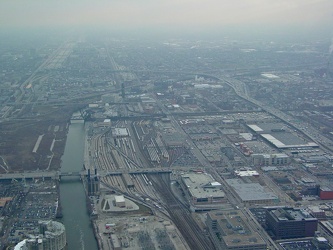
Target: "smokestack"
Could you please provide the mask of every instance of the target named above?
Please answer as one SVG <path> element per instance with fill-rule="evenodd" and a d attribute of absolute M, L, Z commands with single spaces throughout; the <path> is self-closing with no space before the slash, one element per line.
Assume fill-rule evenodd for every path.
<path fill-rule="evenodd" d="M 97 169 L 95 167 L 95 174 L 97 177 Z"/>
<path fill-rule="evenodd" d="M 90 169 L 88 169 L 88 177 L 87 175 L 89 181 L 90 179 Z"/>

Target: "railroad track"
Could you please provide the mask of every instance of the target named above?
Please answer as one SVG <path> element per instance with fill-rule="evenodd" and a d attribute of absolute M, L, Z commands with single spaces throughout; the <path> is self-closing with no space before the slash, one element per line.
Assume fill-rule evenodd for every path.
<path fill-rule="evenodd" d="M 189 247 L 194 250 L 211 250 L 215 249 L 214 247 L 208 238 L 204 236 L 203 232 L 193 219 L 190 214 L 188 210 L 184 206 L 175 196 L 171 190 L 170 185 L 170 179 L 168 174 L 163 177 L 160 175 L 150 177 L 154 187 L 159 193 L 166 205 L 166 209 L 174 222 L 186 241 Z"/>

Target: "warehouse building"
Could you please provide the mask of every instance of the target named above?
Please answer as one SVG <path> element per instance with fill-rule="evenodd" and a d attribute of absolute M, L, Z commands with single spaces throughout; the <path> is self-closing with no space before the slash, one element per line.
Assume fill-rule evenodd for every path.
<path fill-rule="evenodd" d="M 212 176 L 205 173 L 191 173 L 189 174 L 185 174 L 181 176 L 181 184 L 186 193 L 189 198 L 191 203 L 194 205 L 219 203 L 225 200 L 225 194 L 220 183 L 215 181 Z"/>
<path fill-rule="evenodd" d="M 251 131 L 260 136 L 267 142 L 271 145 L 279 149 L 302 148 L 315 148 L 319 147 L 317 143 L 311 142 L 307 142 L 293 133 L 292 130 L 282 123 L 261 123 L 259 124 L 247 124 L 247 126 Z"/>
<path fill-rule="evenodd" d="M 277 196 L 271 191 L 266 189 L 258 183 L 245 183 L 243 180 L 239 179 L 227 179 L 226 181 L 230 187 L 234 190 L 235 193 L 243 203 L 250 205 L 266 204 L 266 205 L 270 204 L 274 204 L 278 202 L 279 201 Z"/>

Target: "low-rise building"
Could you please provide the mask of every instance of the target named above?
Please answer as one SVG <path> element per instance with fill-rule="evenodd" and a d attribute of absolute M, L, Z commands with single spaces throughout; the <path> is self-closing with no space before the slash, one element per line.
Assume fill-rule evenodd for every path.
<path fill-rule="evenodd" d="M 231 211 L 212 211 L 207 214 L 207 218 L 206 223 L 210 234 L 216 249 L 221 250 L 239 250 L 243 249 L 250 250 L 262 250 L 267 249 L 267 245 L 258 233 L 252 230 L 250 226 L 246 222 L 247 220 L 244 214 L 239 210 L 233 210 Z"/>
<path fill-rule="evenodd" d="M 323 187 L 323 185 L 321 188 L 320 186 L 320 191 L 319 195 L 321 200 L 333 200 L 333 188 L 329 187 L 325 187 L 327 186 Z"/>
<path fill-rule="evenodd" d="M 230 187 L 234 190 L 235 193 L 243 203 L 251 205 L 264 204 L 268 205 L 269 204 L 274 204 L 278 202 L 279 201 L 278 196 L 273 193 L 273 192 L 262 186 L 258 183 L 246 183 L 241 179 L 227 179 L 226 181 Z"/>
<path fill-rule="evenodd" d="M 122 207 L 120 208 L 126 207 L 125 199 L 123 195 L 119 195 L 121 196 L 116 196 L 114 197 L 115 201 L 115 203 L 116 207 Z"/>
<path fill-rule="evenodd" d="M 252 154 L 251 156 L 253 165 L 258 166 L 268 166 L 285 165 L 289 164 L 291 161 L 290 157 L 287 155 L 283 153 L 280 153 L 276 154 Z"/>
<path fill-rule="evenodd" d="M 277 208 L 268 208 L 266 211 L 266 223 L 267 227 L 272 233 L 277 240 L 282 239 L 298 238 L 309 237 L 313 237 L 317 228 L 318 223 L 318 219 L 314 217 L 309 213 L 305 210 L 287 207 L 281 207 Z"/>
<path fill-rule="evenodd" d="M 319 220 L 325 220 L 326 218 L 326 216 L 325 211 L 318 206 L 310 206 L 309 205 L 308 210 L 311 215 Z"/>
<path fill-rule="evenodd" d="M 211 175 L 204 173 L 191 173 L 189 174 L 185 174 L 181 176 L 181 184 L 183 188 L 186 192 L 190 199 L 190 202 L 194 205 L 213 204 L 222 202 L 225 198 L 225 194 L 220 183 L 215 181 Z"/>

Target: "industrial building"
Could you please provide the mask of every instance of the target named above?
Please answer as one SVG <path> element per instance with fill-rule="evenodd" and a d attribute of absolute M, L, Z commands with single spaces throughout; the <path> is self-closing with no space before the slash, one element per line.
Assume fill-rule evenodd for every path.
<path fill-rule="evenodd" d="M 239 179 L 227 179 L 226 181 L 228 184 L 234 191 L 241 201 L 245 203 L 250 205 L 265 204 L 274 204 L 278 202 L 278 197 L 271 191 L 267 190 L 262 186 L 258 183 L 245 183 L 243 180 Z"/>
<path fill-rule="evenodd" d="M 190 201 L 193 205 L 208 204 L 220 203 L 220 202 L 224 201 L 225 194 L 220 183 L 215 181 L 212 176 L 205 173 L 191 173 L 189 174 L 185 174 L 181 176 L 181 184 L 186 193 L 190 197 Z"/>
<path fill-rule="evenodd" d="M 298 238 L 309 237 L 313 237 L 317 229 L 318 223 L 318 219 L 312 216 L 311 214 L 304 210 L 294 208 L 286 207 L 281 207 L 277 208 L 268 208 L 266 211 L 266 224 L 269 231 L 271 231 L 274 236 L 276 240 L 283 239 Z"/>
<path fill-rule="evenodd" d="M 277 137 L 270 134 L 261 134 L 262 138 L 263 138 L 270 144 L 274 146 L 279 149 L 283 149 L 298 148 L 315 148 L 320 147 L 315 143 L 314 142 L 295 144 L 287 144 L 278 139 Z"/>
<path fill-rule="evenodd" d="M 229 250 L 227 249 L 238 250 L 244 249 L 251 250 L 262 250 L 267 249 L 267 245 L 258 233 L 252 230 L 250 226 L 246 222 L 247 220 L 243 213 L 239 210 L 233 210 L 231 211 L 213 211 L 208 213 L 207 216 L 206 223 L 210 234 L 216 249 L 221 250 Z"/>
<path fill-rule="evenodd" d="M 333 189 L 330 187 L 326 187 L 322 186 L 324 187 L 320 187 L 320 190 L 319 195 L 321 200 L 333 200 Z"/>
<path fill-rule="evenodd" d="M 291 161 L 290 157 L 287 155 L 283 153 L 278 153 L 280 154 L 252 154 L 251 157 L 253 165 L 258 166 L 269 166 L 282 165 L 286 165 L 290 163 Z"/>
<path fill-rule="evenodd" d="M 127 137 L 129 136 L 129 132 L 128 132 L 127 128 L 112 128 L 111 130 L 112 136 L 118 138 L 123 137 Z"/>
<path fill-rule="evenodd" d="M 62 223 L 54 221 L 40 221 L 39 224 L 39 235 L 31 235 L 29 239 L 26 239 L 18 243 L 14 248 L 14 250 L 36 250 L 34 249 L 43 250 L 50 250 L 48 249 L 57 250 L 61 250 L 65 249 L 66 245 L 66 233 L 64 225 Z"/>
<path fill-rule="evenodd" d="M 126 204 L 125 199 L 123 195 L 119 195 L 121 196 L 115 196 L 114 198 L 115 206 L 118 207 L 122 208 L 126 207 Z"/>
<path fill-rule="evenodd" d="M 259 124 L 248 124 L 247 126 L 250 130 L 256 134 L 260 135 L 263 139 L 271 145 L 279 149 L 302 148 L 315 148 L 319 147 L 317 143 L 311 142 L 307 142 L 292 133 L 289 128 L 287 128 L 285 124 L 281 123 L 263 123 Z"/>

